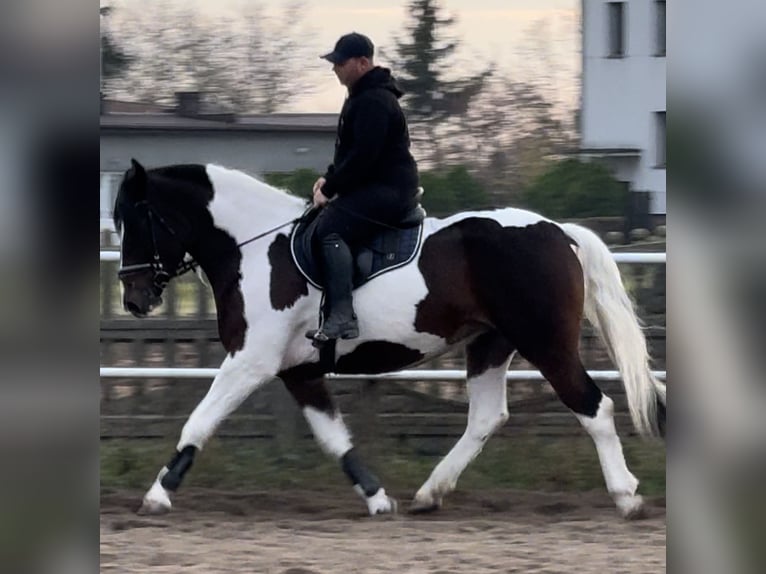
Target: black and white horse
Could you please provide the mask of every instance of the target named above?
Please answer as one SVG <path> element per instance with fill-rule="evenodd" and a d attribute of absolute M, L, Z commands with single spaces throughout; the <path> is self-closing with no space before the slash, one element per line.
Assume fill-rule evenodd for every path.
<path fill-rule="evenodd" d="M 220 337 L 228 354 L 209 390 L 184 425 L 176 451 L 144 497 L 142 510 L 153 514 L 170 510 L 170 496 L 218 425 L 254 391 L 275 376 L 280 378 L 299 404 L 321 448 L 338 461 L 372 514 L 393 512 L 396 505 L 353 447 L 352 439 L 324 381 L 325 372 L 380 374 L 422 363 L 456 346 L 465 347 L 469 409 L 466 431 L 415 494 L 412 511 L 435 510 L 488 439 L 508 418 L 505 375 L 515 351 L 537 367 L 594 440 L 608 490 L 622 516 L 631 516 L 642 510 L 637 480 L 627 467 L 613 420 L 613 401 L 599 390 L 582 365 L 578 352 L 582 314 L 596 327 L 621 373 L 633 422 L 641 434 L 658 435 L 664 427 L 666 387 L 651 375 L 645 338 L 607 246 L 591 231 L 573 224 L 558 224 L 532 212 L 514 209 L 460 213 L 444 219 L 425 218 L 420 243 L 410 262 L 364 283 L 353 293 L 362 336 L 342 341 L 321 352 L 303 334 L 316 325 L 322 293 L 299 269 L 292 254 L 289 225 L 274 231 L 275 225 L 295 221 L 304 213 L 307 203 L 244 173 L 213 165 L 178 165 L 146 170 L 135 160 L 121 183 L 115 206 L 115 223 L 121 235 L 121 277 L 124 307 L 141 318 L 161 303 L 161 292 L 189 254 L 206 274 L 214 293 Z"/>

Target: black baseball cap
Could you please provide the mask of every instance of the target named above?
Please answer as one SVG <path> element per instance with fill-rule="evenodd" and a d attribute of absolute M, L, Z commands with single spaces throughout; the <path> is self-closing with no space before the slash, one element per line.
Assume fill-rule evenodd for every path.
<path fill-rule="evenodd" d="M 336 43 L 333 51 L 320 57 L 329 61 L 335 64 L 340 64 L 353 57 L 363 57 L 372 58 L 374 51 L 374 46 L 371 40 L 365 35 L 354 32 L 341 37 Z"/>

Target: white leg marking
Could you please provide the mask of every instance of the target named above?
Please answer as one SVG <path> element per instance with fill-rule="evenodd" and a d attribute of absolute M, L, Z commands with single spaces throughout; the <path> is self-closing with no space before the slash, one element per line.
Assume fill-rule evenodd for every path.
<path fill-rule="evenodd" d="M 323 451 L 339 460 L 352 446 L 350 433 L 342 419 L 341 413 L 338 410 L 331 414 L 307 405 L 303 410 L 304 415 L 309 424 L 316 439 Z"/>
<path fill-rule="evenodd" d="M 374 495 L 367 497 L 362 489 L 359 485 L 355 485 L 354 489 L 365 502 L 367 506 L 370 516 L 374 516 L 378 514 L 397 513 L 397 503 L 395 499 L 388 496 L 384 488 L 380 487 Z"/>
<path fill-rule="evenodd" d="M 169 493 L 161 484 L 161 480 L 168 471 L 168 467 L 163 467 L 158 474 L 153 484 L 144 497 L 142 505 L 139 511 L 140 514 L 150 514 L 154 515 L 166 513 L 170 511 L 172 506 Z"/>
<path fill-rule="evenodd" d="M 309 424 L 318 443 L 324 452 L 338 460 L 352 448 L 352 443 L 350 433 L 342 418 L 341 412 L 337 411 L 331 414 L 306 405 L 303 410 L 305 417 Z M 396 512 L 397 504 L 394 499 L 386 495 L 385 489 L 381 487 L 372 496 L 367 497 L 359 485 L 355 485 L 354 489 L 365 502 L 370 515 L 382 514 Z"/>
<path fill-rule="evenodd" d="M 237 355 L 236 361 L 227 356 L 206 395 L 193 411 L 183 428 L 177 447 L 178 452 L 187 446 L 195 446 L 198 450 L 202 449 L 220 423 L 233 411 L 257 388 L 270 379 L 270 375 L 263 375 L 265 369 L 256 370 L 241 355 Z M 169 511 L 171 507 L 170 494 L 159 482 L 168 471 L 167 467 L 163 467 L 144 498 L 144 502 L 139 512 L 144 513 L 159 513 Z"/>
<path fill-rule="evenodd" d="M 608 491 L 612 496 L 621 514 L 626 518 L 639 514 L 642 509 L 643 501 L 641 496 L 635 494 L 639 482 L 629 470 L 625 461 L 620 441 L 615 428 L 613 417 L 614 407 L 612 399 L 603 394 L 596 416 L 592 418 L 578 414 L 576 416 L 592 438 L 596 447 Z"/>
<path fill-rule="evenodd" d="M 469 379 L 467 383 L 469 398 L 469 410 L 467 426 L 463 435 L 442 461 L 438 464 L 427 480 L 416 493 L 411 510 L 424 510 L 439 507 L 443 496 L 453 490 L 460 475 L 467 466 L 481 451 L 484 445 L 493 432 L 508 420 L 505 374 L 511 357 L 501 366 L 490 369 L 478 376 Z"/>

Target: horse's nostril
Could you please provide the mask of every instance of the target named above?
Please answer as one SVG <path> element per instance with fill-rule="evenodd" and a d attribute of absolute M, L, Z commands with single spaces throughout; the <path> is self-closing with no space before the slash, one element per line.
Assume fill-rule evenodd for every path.
<path fill-rule="evenodd" d="M 126 310 L 135 315 L 140 314 L 140 310 L 138 306 L 135 303 L 131 302 L 126 302 L 125 304 Z"/>

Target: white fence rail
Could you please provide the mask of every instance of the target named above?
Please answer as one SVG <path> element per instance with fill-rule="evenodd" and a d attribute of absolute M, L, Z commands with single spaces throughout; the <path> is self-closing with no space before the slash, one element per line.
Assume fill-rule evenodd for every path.
<path fill-rule="evenodd" d="M 189 378 L 210 379 L 215 377 L 219 370 L 215 368 L 117 368 L 101 367 L 100 374 L 102 378 Z M 409 370 L 399 372 L 370 375 L 330 374 L 328 378 L 338 380 L 374 380 L 409 381 L 447 381 L 466 380 L 466 370 Z M 542 374 L 536 370 L 511 370 L 506 375 L 506 380 L 542 380 Z M 615 370 L 602 370 L 600 371 L 587 371 L 593 380 L 620 380 L 620 373 Z M 660 379 L 666 379 L 666 371 L 653 371 L 654 376 Z"/>
<path fill-rule="evenodd" d="M 616 253 L 612 255 L 617 263 L 624 263 L 635 264 L 639 263 L 656 264 L 662 264 L 666 263 L 666 253 L 637 252 L 633 253 Z M 119 261 L 120 255 L 118 251 L 112 251 L 102 250 L 100 253 L 100 261 Z"/>
<path fill-rule="evenodd" d="M 215 368 L 147 368 L 125 367 L 100 367 L 100 377 L 105 378 L 192 378 L 213 379 L 219 371 Z M 431 381 L 464 380 L 466 376 L 465 370 L 412 370 L 372 375 L 330 374 L 328 378 L 347 380 L 362 379 L 360 380 L 380 379 L 399 381 Z M 617 263 L 638 264 L 636 263 L 662 264 L 666 263 L 666 253 L 657 253 L 638 252 L 634 253 L 614 253 L 614 258 Z M 542 380 L 541 372 L 534 370 L 512 370 L 507 373 L 506 380 Z M 617 380 L 621 377 L 618 371 L 602 370 L 604 371 L 587 371 L 594 380 Z M 120 255 L 118 251 L 102 251 L 100 253 L 100 261 L 119 261 Z M 656 378 L 666 379 L 666 371 L 652 371 Z"/>

